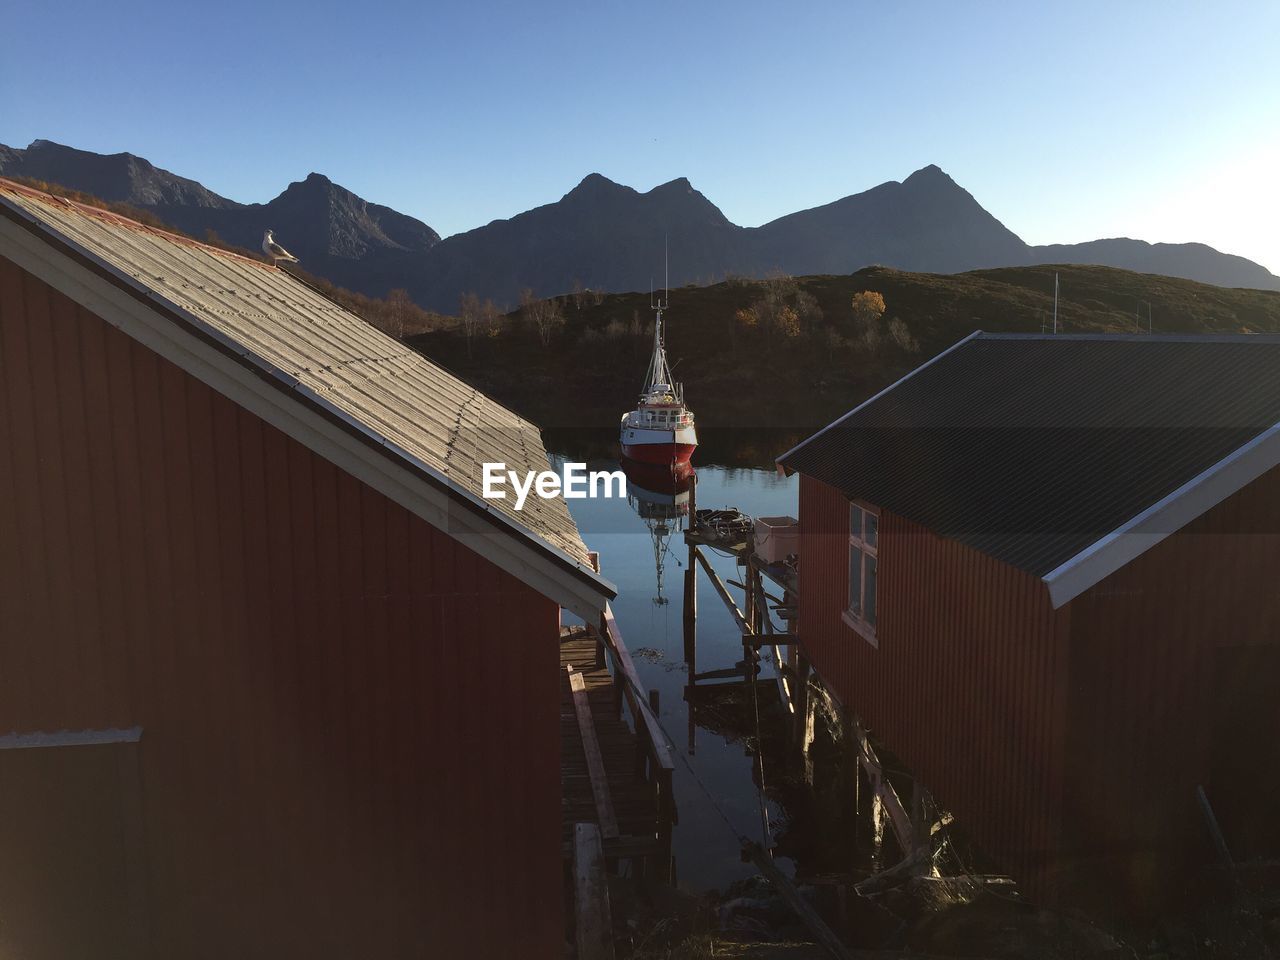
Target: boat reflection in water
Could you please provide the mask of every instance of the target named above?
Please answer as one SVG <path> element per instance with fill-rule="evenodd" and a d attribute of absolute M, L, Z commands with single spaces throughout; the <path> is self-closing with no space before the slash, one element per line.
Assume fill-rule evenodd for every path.
<path fill-rule="evenodd" d="M 673 535 L 683 530 L 689 513 L 695 471 L 687 460 L 665 464 L 643 463 L 622 456 L 620 464 L 627 478 L 628 502 L 644 522 L 652 537 L 656 577 L 657 592 L 653 599 L 654 604 L 665 605 L 669 602 L 663 593 L 665 565 Z"/>

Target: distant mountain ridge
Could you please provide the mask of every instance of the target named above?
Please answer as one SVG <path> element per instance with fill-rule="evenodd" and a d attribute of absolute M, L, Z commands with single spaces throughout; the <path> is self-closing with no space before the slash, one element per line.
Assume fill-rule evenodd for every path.
<path fill-rule="evenodd" d="M 138 207 L 198 238 L 212 231 L 226 242 L 256 250 L 268 226 L 317 275 L 361 293 L 379 297 L 396 287 L 405 288 L 420 305 L 443 312 L 455 312 L 460 293 L 473 292 L 510 307 L 526 287 L 540 297 L 565 293 L 579 286 L 610 292 L 649 289 L 663 282 L 665 248 L 672 286 L 714 282 L 731 273 L 757 277 L 779 272 L 796 275 L 847 274 L 870 265 L 943 274 L 982 268 L 1057 263 L 1098 264 L 1228 286 L 1280 290 L 1280 279 L 1255 262 L 1199 244 L 1154 244 L 1124 238 L 1065 245 L 1029 246 L 936 165 L 926 166 L 907 177 L 748 229 L 733 223 L 684 177 L 641 192 L 593 172 L 559 200 L 444 239 L 422 221 L 366 200 L 314 172 L 266 204 L 240 204 L 129 153 L 106 156 L 37 139 L 26 150 L 0 146 L 0 175 L 35 178 Z"/>
<path fill-rule="evenodd" d="M 103 155 L 71 148 L 45 140 L 37 140 L 24 150 L 0 146 L 0 175 L 26 177 L 54 183 L 144 210 L 179 230 L 203 240 L 211 231 L 225 242 L 257 251 L 265 229 L 273 229 L 306 264 L 308 270 L 342 286 L 381 296 L 417 269 L 413 259 L 439 242 L 440 236 L 424 223 L 387 207 L 368 202 L 316 172 L 290 186 L 267 204 L 241 204 L 210 191 L 201 184 L 152 165 L 148 160 L 127 153 Z"/>

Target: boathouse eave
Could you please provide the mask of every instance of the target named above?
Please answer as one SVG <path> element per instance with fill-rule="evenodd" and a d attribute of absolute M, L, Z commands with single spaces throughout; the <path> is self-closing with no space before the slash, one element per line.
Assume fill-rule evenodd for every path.
<path fill-rule="evenodd" d="M 80 304 L 131 337 L 440 530 L 559 605 L 590 622 L 598 618 L 617 591 L 615 586 L 561 549 L 516 524 L 471 493 L 282 372 L 271 369 L 197 317 L 67 237 L 53 235 L 0 196 L 0 255 Z"/>
<path fill-rule="evenodd" d="M 1209 510 L 1280 464 L 1280 422 L 1262 432 L 1210 467 L 1044 576 L 1053 608 L 1060 608 Z"/>

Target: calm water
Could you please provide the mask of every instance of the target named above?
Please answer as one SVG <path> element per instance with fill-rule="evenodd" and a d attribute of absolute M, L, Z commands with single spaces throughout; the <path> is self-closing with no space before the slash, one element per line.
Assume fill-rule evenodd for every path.
<path fill-rule="evenodd" d="M 662 518 L 672 513 L 672 489 L 652 491 L 633 483 L 629 499 L 570 500 L 571 510 L 589 548 L 600 552 L 603 574 L 620 588 L 612 607 L 645 686 L 660 691 L 660 721 L 678 751 L 674 782 L 680 820 L 673 839 L 680 886 L 693 890 L 719 888 L 758 871 L 741 863 L 738 835 L 761 839 L 760 797 L 753 774 L 754 760 L 741 741 L 729 742 L 724 735 L 697 726 L 690 749 L 690 717 L 684 694 L 689 675 L 683 656 L 683 587 L 687 552 L 680 523 Z M 698 467 L 696 498 L 698 508 L 736 507 L 753 516 L 796 515 L 798 488 L 795 478 L 781 478 L 771 470 Z M 697 672 L 732 668 L 743 658 L 739 633 L 726 609 L 701 570 L 698 577 Z M 722 578 L 739 579 L 733 559 L 707 553 Z M 661 551 L 663 530 L 668 531 L 663 580 L 659 587 L 654 545 L 655 528 Z M 771 832 L 783 826 L 784 812 L 768 803 Z M 617 469 L 616 462 L 594 461 L 590 469 Z M 763 662 L 762 677 L 774 677 L 773 663 Z M 733 591 L 741 607 L 741 591 Z"/>

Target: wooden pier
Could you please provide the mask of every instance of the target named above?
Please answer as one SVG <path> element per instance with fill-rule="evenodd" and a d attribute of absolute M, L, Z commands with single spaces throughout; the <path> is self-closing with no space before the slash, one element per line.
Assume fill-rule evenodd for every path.
<path fill-rule="evenodd" d="M 631 860 L 648 879 L 669 883 L 672 875 L 671 840 L 676 811 L 672 791 L 673 758 L 655 714 L 656 690 L 646 696 L 611 612 L 607 610 L 599 626 L 562 627 L 560 644 L 561 684 L 562 849 L 566 862 L 572 858 L 577 823 L 596 825 L 606 861 Z"/>
<path fill-rule="evenodd" d="M 685 657 L 690 666 L 690 686 L 704 679 L 728 679 L 736 673 L 742 682 L 754 685 L 760 682 L 757 664 L 762 649 L 769 649 L 777 666 L 776 681 L 783 706 L 790 713 L 790 736 L 799 773 L 806 783 L 813 783 L 812 753 L 817 716 L 820 712 L 833 737 L 841 743 L 852 772 L 850 802 L 856 811 L 864 807 L 873 825 L 873 856 L 878 864 L 887 824 L 903 859 L 898 865 L 863 882 L 871 887 L 902 874 L 935 876 L 933 836 L 940 814 L 924 787 L 913 780 L 908 800 L 904 801 L 883 768 L 871 739 L 855 714 L 838 703 L 813 672 L 797 630 L 798 574 L 796 566 L 767 561 L 756 552 L 753 529 L 725 516 L 731 511 L 711 511 L 711 520 L 703 521 L 691 502 L 691 523 L 684 535 L 690 558 L 686 569 L 684 623 Z M 697 620 L 696 581 L 700 567 L 739 630 L 744 654 L 738 670 L 695 673 Z M 741 572 L 739 580 L 724 579 L 713 569 L 704 551 L 710 549 L 734 557 Z M 774 625 L 772 613 L 778 613 L 787 625 L 783 630 Z M 728 587 L 743 591 L 741 608 Z"/>
<path fill-rule="evenodd" d="M 790 679 L 797 669 L 798 640 L 792 627 L 798 602 L 798 575 L 794 566 L 778 562 L 767 562 L 756 553 L 753 532 L 701 520 L 696 509 L 696 499 L 691 497 L 689 526 L 684 535 L 688 551 L 684 596 L 684 650 L 692 683 L 711 678 L 711 674 L 698 674 L 696 670 L 697 577 L 699 566 L 737 625 L 743 646 L 743 678 L 750 680 L 755 676 L 761 648 L 769 648 L 779 668 L 777 679 L 783 702 L 790 705 L 794 698 Z M 742 582 L 722 579 L 712 567 L 705 554 L 706 548 L 733 556 L 742 570 Z M 728 590 L 731 585 L 744 592 L 744 603 L 741 610 Z M 773 622 L 770 606 L 788 625 L 780 630 Z"/>

